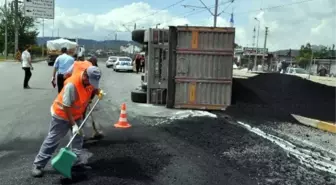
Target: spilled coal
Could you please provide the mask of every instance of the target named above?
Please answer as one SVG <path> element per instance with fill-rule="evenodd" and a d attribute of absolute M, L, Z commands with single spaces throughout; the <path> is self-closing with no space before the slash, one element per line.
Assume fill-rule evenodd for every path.
<path fill-rule="evenodd" d="M 247 79 L 241 79 L 235 78 L 233 81 L 232 102 L 233 106 L 226 111 L 233 113 L 239 111 L 240 114 L 247 114 L 252 115 L 267 116 L 280 119 L 286 121 L 294 121 L 290 114 L 295 114 L 316 119 L 335 122 L 335 87 L 325 85 L 301 78 L 296 76 L 286 75 L 275 73 L 263 73 Z"/>

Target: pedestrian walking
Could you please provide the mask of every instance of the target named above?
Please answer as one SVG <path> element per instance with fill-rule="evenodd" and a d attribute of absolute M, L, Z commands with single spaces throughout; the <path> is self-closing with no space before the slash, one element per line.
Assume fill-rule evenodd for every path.
<path fill-rule="evenodd" d="M 24 71 L 24 77 L 23 88 L 26 89 L 30 89 L 29 82 L 30 79 L 32 75 L 31 69 L 32 71 L 33 69 L 31 57 L 31 53 L 30 55 L 31 50 L 31 46 L 29 45 L 28 44 L 25 48 L 24 52 L 22 52 L 21 57 L 22 64 L 22 68 Z"/>
<path fill-rule="evenodd" d="M 62 48 L 61 50 L 62 54 L 56 58 L 54 65 L 54 67 L 52 77 L 52 83 L 55 84 L 55 80 L 57 81 L 58 93 L 60 93 L 64 85 L 64 79 L 65 81 L 64 75 L 65 73 L 74 62 L 74 58 L 68 55 L 67 52 L 67 48 Z"/>
<path fill-rule="evenodd" d="M 100 98 L 103 97 L 99 88 L 99 83 L 101 75 L 100 69 L 94 66 L 87 67 L 87 69 L 80 73 L 75 73 L 71 75 L 72 76 L 65 81 L 65 86 L 55 99 L 51 107 L 51 115 L 50 128 L 48 134 L 44 140 L 42 145 L 33 163 L 32 174 L 33 177 L 43 177 L 43 170 L 57 148 L 61 139 L 66 136 L 69 130 L 71 130 L 73 134 L 80 133 L 79 127 L 83 119 L 82 115 L 86 108 L 91 96 L 92 92 L 96 92 Z M 77 160 L 74 165 L 74 167 L 82 169 L 91 169 L 87 164 L 88 160 L 92 155 L 91 153 L 83 151 L 83 137 L 81 134 L 77 134 L 72 144 L 72 150 L 77 156 Z"/>
<path fill-rule="evenodd" d="M 137 55 L 135 59 L 136 73 L 139 73 L 140 69 L 141 62 L 141 58 L 140 55 Z"/>

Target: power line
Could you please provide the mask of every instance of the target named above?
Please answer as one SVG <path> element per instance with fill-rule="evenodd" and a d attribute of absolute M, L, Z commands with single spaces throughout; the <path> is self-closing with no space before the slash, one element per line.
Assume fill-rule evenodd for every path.
<path fill-rule="evenodd" d="M 136 22 L 143 19 L 154 15 L 164 10 L 168 9 L 177 5 L 185 1 L 186 0 L 181 0 L 179 1 L 178 1 L 162 9 L 156 11 L 143 17 L 135 19 L 131 21 L 124 23 L 122 24 L 126 25 L 127 24 Z"/>
<path fill-rule="evenodd" d="M 171 21 L 179 19 L 188 17 L 202 12 L 207 11 L 207 9 L 204 9 L 196 11 L 194 8 L 192 11 L 184 13 L 183 16 L 182 18 L 182 16 L 178 16 L 171 19 L 165 22 L 167 23 L 171 22 Z M 218 6 L 226 4 L 229 2 L 231 2 L 231 0 L 225 2 L 223 2 L 218 5 Z M 207 7 L 210 9 L 215 7 L 217 5 L 213 5 L 211 6 Z M 223 11 L 222 11 L 222 13 L 227 13 Z M 154 26 L 156 25 L 153 25 L 150 27 Z"/>
<path fill-rule="evenodd" d="M 236 15 L 238 14 L 240 15 L 249 13 L 258 12 L 262 10 L 268 10 L 273 9 L 280 8 L 293 5 L 300 4 L 312 1 L 315 1 L 313 0 L 304 0 L 300 1 L 291 3 L 289 3 L 278 5 L 266 7 L 267 8 L 262 8 L 257 10 L 253 10 L 242 12 L 235 13 Z"/>

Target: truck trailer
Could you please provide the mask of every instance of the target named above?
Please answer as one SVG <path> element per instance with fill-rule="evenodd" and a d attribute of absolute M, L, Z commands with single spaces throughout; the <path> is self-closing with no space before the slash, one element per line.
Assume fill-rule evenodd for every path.
<path fill-rule="evenodd" d="M 169 29 L 156 29 L 152 28 L 145 30 L 135 30 L 132 34 L 132 40 L 140 43 L 144 45 L 146 49 L 145 54 L 146 60 L 145 73 L 141 78 L 141 83 L 140 87 L 131 92 L 131 98 L 133 102 L 159 105 L 163 105 L 169 108 L 179 108 L 209 110 L 225 110 L 231 103 L 234 50 L 235 28 L 227 27 L 204 27 L 182 26 L 170 26 Z"/>
<path fill-rule="evenodd" d="M 47 62 L 49 66 L 55 65 L 54 64 L 54 63 L 57 57 L 62 54 L 61 51 L 62 48 L 67 48 L 68 52 L 69 55 L 74 56 L 75 54 L 79 57 L 84 57 L 85 50 L 84 46 L 79 46 L 78 43 L 77 39 L 67 39 L 61 38 L 59 39 L 51 40 L 47 41 L 47 50 L 48 58 Z"/>

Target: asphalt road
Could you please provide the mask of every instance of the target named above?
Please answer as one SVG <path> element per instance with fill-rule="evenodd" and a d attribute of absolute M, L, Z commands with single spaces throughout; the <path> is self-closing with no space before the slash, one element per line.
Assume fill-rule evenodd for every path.
<path fill-rule="evenodd" d="M 104 140 L 86 146 L 94 155 L 90 163 L 93 169 L 86 172 L 75 172 L 73 181 L 66 180 L 48 166 L 46 176 L 38 180 L 30 177 L 31 164 L 48 129 L 50 117 L 50 105 L 57 93 L 51 86 L 50 79 L 52 68 L 43 63 L 36 63 L 30 85 L 33 89 L 27 90 L 22 89 L 23 72 L 18 63 L 0 63 L 0 83 L 4 84 L 0 91 L 0 101 L 2 105 L 0 109 L 0 173 L 1 185 L 87 184 L 115 185 L 129 184 L 178 185 L 207 185 L 240 184 L 244 185 L 263 184 L 301 184 L 305 185 L 330 184 L 335 184 L 335 176 L 325 170 L 318 170 L 316 167 L 302 164 L 297 156 L 290 150 L 286 150 L 279 145 L 279 141 L 274 141 L 254 130 L 228 120 L 221 114 L 214 115 L 209 113 L 174 110 L 167 110 L 163 107 L 137 104 L 130 102 L 130 91 L 136 87 L 140 80 L 140 74 L 128 73 L 117 73 L 105 68 L 104 64 L 100 63 L 103 73 L 101 86 L 108 94 L 99 105 L 98 110 L 94 111 L 94 116 L 101 125 L 106 136 Z M 127 103 L 128 118 L 133 127 L 125 130 L 113 129 L 113 124 L 118 120 L 120 103 Z M 91 129 L 86 128 L 86 134 Z M 335 163 L 332 159 L 328 163 Z M 206 116 L 197 117 L 202 114 Z M 261 123 L 250 123 L 256 125 Z"/>

